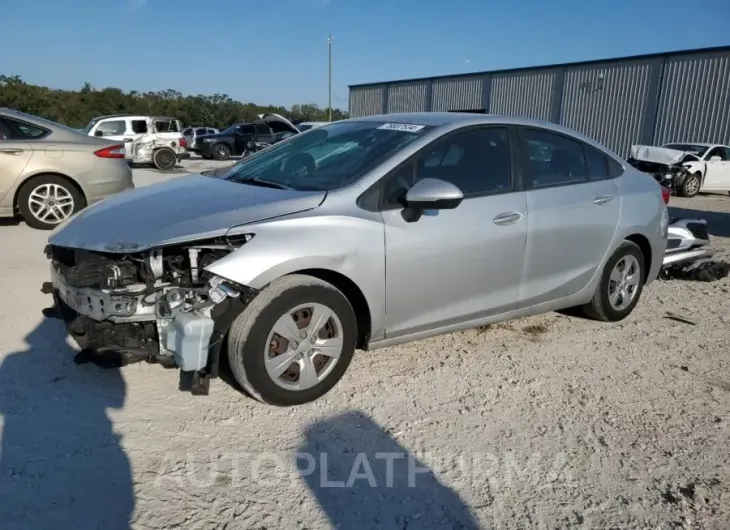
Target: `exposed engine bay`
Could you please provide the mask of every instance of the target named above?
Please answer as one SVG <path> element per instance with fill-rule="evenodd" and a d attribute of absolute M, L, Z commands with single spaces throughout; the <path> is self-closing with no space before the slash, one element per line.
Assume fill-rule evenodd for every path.
<path fill-rule="evenodd" d="M 680 190 L 686 178 L 690 172 L 688 165 L 693 162 L 697 162 L 701 159 L 694 153 L 661 147 L 641 145 L 632 145 L 627 162 L 640 171 L 651 174 L 663 186 L 675 192 Z"/>
<path fill-rule="evenodd" d="M 44 284 L 43 291 L 54 294 L 56 316 L 64 320 L 70 334 L 82 350 L 96 354 L 116 354 L 122 364 L 143 361 L 179 368 L 183 372 L 196 374 L 200 383 L 217 375 L 218 352 L 230 324 L 257 292 L 211 274 L 205 268 L 242 245 L 253 236 L 243 235 L 177 246 L 159 248 L 140 253 L 120 254 L 94 252 L 49 245 L 44 249 L 51 262 L 51 282 Z M 207 383 L 204 389 L 198 393 L 207 393 Z"/>

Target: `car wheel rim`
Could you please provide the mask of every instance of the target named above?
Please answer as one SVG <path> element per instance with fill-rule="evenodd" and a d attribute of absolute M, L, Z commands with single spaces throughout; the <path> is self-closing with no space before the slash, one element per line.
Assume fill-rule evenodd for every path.
<path fill-rule="evenodd" d="M 167 166 L 173 165 L 172 162 L 172 156 L 168 153 L 161 153 L 159 156 L 160 161 L 160 165 L 164 167 L 169 167 Z"/>
<path fill-rule="evenodd" d="M 699 188 L 699 180 L 697 177 L 693 176 L 689 178 L 689 179 L 686 186 L 686 189 L 689 194 L 693 194 L 697 192 Z"/>
<path fill-rule="evenodd" d="M 302 391 L 314 387 L 329 376 L 339 360 L 343 349 L 343 330 L 341 322 L 334 311 L 320 303 L 309 303 L 297 306 L 284 313 L 274 325 L 268 336 L 264 353 L 266 370 L 275 384 L 289 391 Z"/>
<path fill-rule="evenodd" d="M 623 257 L 617 262 L 612 271 L 609 282 L 609 302 L 614 310 L 621 311 L 626 309 L 633 301 L 638 293 L 641 275 L 640 265 L 636 257 L 632 255 L 628 255 Z"/>
<path fill-rule="evenodd" d="M 221 146 L 219 146 L 216 151 L 219 156 L 225 156 L 225 148 Z"/>
<path fill-rule="evenodd" d="M 36 188 L 30 193 L 28 201 L 29 210 L 34 217 L 42 222 L 50 224 L 58 224 L 68 219 L 73 212 L 75 203 L 73 197 L 69 191 L 62 186 L 55 184 L 44 184 Z"/>

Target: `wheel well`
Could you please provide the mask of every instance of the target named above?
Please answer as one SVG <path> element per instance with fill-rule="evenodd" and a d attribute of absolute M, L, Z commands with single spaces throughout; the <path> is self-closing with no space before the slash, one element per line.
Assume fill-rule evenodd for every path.
<path fill-rule="evenodd" d="M 80 195 L 84 200 L 85 203 L 86 197 L 83 191 L 77 183 L 71 178 L 59 173 L 45 172 L 33 176 L 27 179 L 16 189 L 13 201 L 13 207 L 15 212 L 18 212 L 19 205 L 18 201 L 20 192 L 24 187 L 33 181 L 41 177 L 48 176 L 53 176 L 61 178 L 68 182 Z"/>
<path fill-rule="evenodd" d="M 626 240 L 635 243 L 640 249 L 644 257 L 645 265 L 645 276 L 644 281 L 648 278 L 649 271 L 651 270 L 652 262 L 652 251 L 650 243 L 648 239 L 644 236 L 640 234 L 634 234 L 627 237 L 626 236 Z"/>
<path fill-rule="evenodd" d="M 322 269 L 306 269 L 295 272 L 294 274 L 303 274 L 315 277 L 333 285 L 343 293 L 353 307 L 357 322 L 358 330 L 357 349 L 367 350 L 371 332 L 372 323 L 370 310 L 366 298 L 360 289 L 352 280 L 341 274 L 333 271 Z"/>

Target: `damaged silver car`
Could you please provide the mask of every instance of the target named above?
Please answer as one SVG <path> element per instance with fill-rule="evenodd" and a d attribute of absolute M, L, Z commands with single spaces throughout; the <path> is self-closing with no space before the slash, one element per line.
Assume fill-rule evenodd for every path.
<path fill-rule="evenodd" d="M 356 349 L 374 349 L 557 309 L 577 308 L 598 321 L 616 321 L 627 317 L 638 303 L 643 287 L 658 277 L 666 245 L 668 217 L 660 186 L 590 139 L 554 124 L 523 119 L 453 113 L 408 113 L 343 120 L 296 135 L 249 156 L 218 176 L 188 175 L 112 197 L 77 214 L 52 234 L 45 252 L 51 261 L 51 279 L 43 288 L 55 298 L 54 315 L 66 320 L 68 331 L 83 350 L 97 356 L 120 355 L 128 362 L 144 360 L 179 368 L 196 393 L 205 394 L 224 354 L 237 382 L 253 397 L 278 406 L 307 403 L 327 393 L 343 376 Z"/>

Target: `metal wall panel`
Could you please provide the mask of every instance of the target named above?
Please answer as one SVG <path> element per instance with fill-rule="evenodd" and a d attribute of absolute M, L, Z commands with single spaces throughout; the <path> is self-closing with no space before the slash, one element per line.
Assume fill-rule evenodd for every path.
<path fill-rule="evenodd" d="M 381 84 L 380 86 L 367 86 L 354 88 L 350 90 L 349 101 L 349 113 L 350 117 L 357 117 L 381 114 L 384 110 L 386 86 Z"/>
<path fill-rule="evenodd" d="M 483 95 L 487 79 L 486 75 L 477 77 L 469 77 L 437 79 L 433 81 L 431 111 L 437 111 L 470 110 L 477 110 L 484 109 Z"/>
<path fill-rule="evenodd" d="M 655 97 L 649 93 L 652 68 L 658 66 L 655 60 L 638 61 L 567 68 L 565 73 L 560 124 L 591 137 L 623 157 L 628 156 L 632 144 L 641 143 L 644 119 L 649 97 Z"/>
<path fill-rule="evenodd" d="M 654 137 L 654 145 L 661 145 L 665 143 L 686 141 L 730 143 L 730 53 L 726 52 L 722 54 L 708 54 L 671 58 L 666 60 L 659 98 L 659 105 Z"/>
<path fill-rule="evenodd" d="M 544 120 L 549 120 L 551 116 L 552 103 L 555 91 L 555 83 L 557 70 L 530 71 L 530 72 L 501 75 L 496 75 L 492 78 L 491 97 L 489 112 L 493 114 Z"/>
<path fill-rule="evenodd" d="M 427 95 L 430 81 L 416 81 L 418 82 L 396 83 L 389 85 L 388 92 L 388 102 L 387 113 L 408 112 L 419 112 L 428 111 L 429 102 L 427 100 Z"/>

